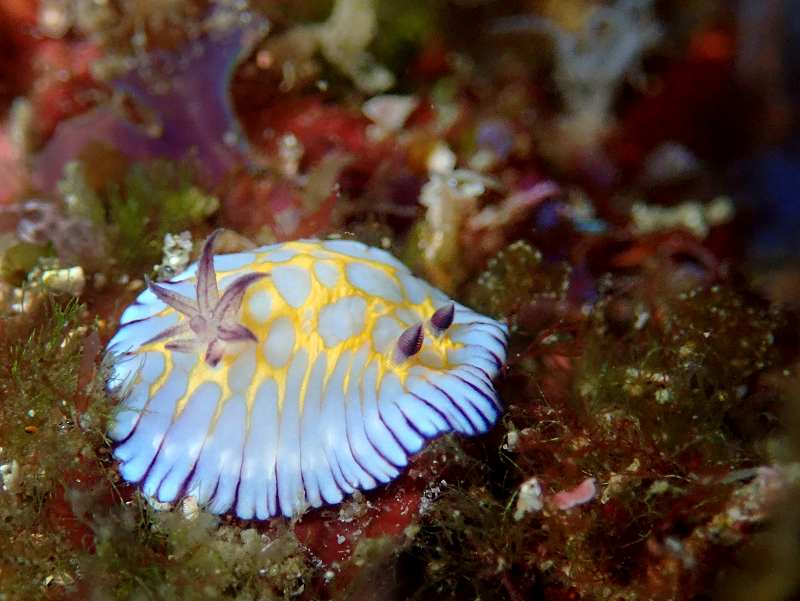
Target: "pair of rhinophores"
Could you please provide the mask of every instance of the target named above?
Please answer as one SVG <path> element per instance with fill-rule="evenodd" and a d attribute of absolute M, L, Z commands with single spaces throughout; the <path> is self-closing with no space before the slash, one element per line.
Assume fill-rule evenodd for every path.
<path fill-rule="evenodd" d="M 449 431 L 472 435 L 487 431 L 497 419 L 500 408 L 493 380 L 506 358 L 507 326 L 448 299 L 443 293 L 418 278 L 388 252 L 353 241 L 299 240 L 232 254 L 213 255 L 216 232 L 205 241 L 200 260 L 170 282 L 151 283 L 122 314 L 119 329 L 106 348 L 112 359 L 111 390 L 120 400 L 109 430 L 123 477 L 160 502 L 174 502 L 190 494 L 212 514 L 231 512 L 244 519 L 299 515 L 305 508 L 337 503 L 356 490 L 368 490 L 397 477 L 411 455 L 421 450 L 426 441 Z"/>

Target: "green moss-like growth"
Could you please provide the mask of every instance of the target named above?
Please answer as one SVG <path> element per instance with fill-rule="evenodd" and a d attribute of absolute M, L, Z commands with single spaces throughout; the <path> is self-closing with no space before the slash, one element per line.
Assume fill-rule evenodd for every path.
<path fill-rule="evenodd" d="M 715 524 L 732 523 L 727 509 L 743 483 L 735 478 L 768 460 L 764 449 L 778 422 L 774 395 L 759 394 L 759 377 L 780 362 L 780 347 L 772 338 L 784 326 L 780 315 L 759 300 L 724 285 L 681 294 L 649 282 L 607 277 L 604 295 L 589 313 L 572 311 L 566 293 L 569 270 L 544 263 L 536 251 L 520 241 L 500 253 L 469 291 L 469 302 L 480 309 L 508 319 L 513 328 L 507 377 L 498 383 L 506 409 L 504 422 L 510 431 L 501 444 L 500 461 L 477 472 L 432 504 L 410 551 L 412 570 L 427 569 L 424 581 L 409 585 L 420 599 L 434 591 L 446 598 L 528 598 L 534 580 L 549 593 L 580 591 L 581 597 L 603 589 L 605 598 L 673 599 L 684 580 L 675 575 L 653 583 L 646 572 L 654 560 L 648 546 L 686 544 L 686 558 L 714 554 L 714 545 L 733 545 L 714 538 Z M 542 487 L 543 508 L 514 520 L 515 495 L 523 482 L 534 475 Z M 590 476 L 597 486 L 594 496 L 575 509 L 560 509 L 556 495 L 569 491 Z M 714 573 L 700 564 L 690 570 L 693 588 Z M 532 338 L 547 311 L 570 317 L 552 320 Z M 735 541 L 736 526 L 725 526 L 725 541 Z"/>
<path fill-rule="evenodd" d="M 113 252 L 121 266 L 128 269 L 151 267 L 160 257 L 164 236 L 168 233 L 175 233 L 193 226 L 201 222 L 218 208 L 218 201 L 205 193 L 192 183 L 191 171 L 184 165 L 177 165 L 167 162 L 158 161 L 144 165 L 135 165 L 130 169 L 121 186 L 112 189 L 108 201 L 108 218 L 114 241 Z"/>
<path fill-rule="evenodd" d="M 218 518 L 202 512 L 189 519 L 179 511 L 157 513 L 138 498 L 132 505 L 115 507 L 92 522 L 96 547 L 96 553 L 82 557 L 82 571 L 96 593 L 115 599 L 185 600 L 189 601 L 221 598 L 249 600 L 285 600 L 297 598 L 303 593 L 314 571 L 308 563 L 303 548 L 289 530 L 267 535 L 254 530 L 220 525 Z"/>
<path fill-rule="evenodd" d="M 147 163 L 115 166 L 111 175 L 104 172 L 105 164 L 92 165 L 79 162 L 68 163 L 58 187 L 63 200 L 63 207 L 51 209 L 54 215 L 63 225 L 49 230 L 51 246 L 65 265 L 80 265 L 88 273 L 118 270 L 138 274 L 153 267 L 161 257 L 164 236 L 168 233 L 178 233 L 197 225 L 218 209 L 218 201 L 195 184 L 191 164 L 165 161 L 152 161 Z"/>
<path fill-rule="evenodd" d="M 467 299 L 468 303 L 477 309 L 498 318 L 507 317 L 515 313 L 524 305 L 540 300 L 558 301 L 563 298 L 569 284 L 570 268 L 563 264 L 546 265 L 543 261 L 541 253 L 525 241 L 517 241 L 505 248 L 490 260 L 485 271 L 481 273 L 468 292 Z"/>
<path fill-rule="evenodd" d="M 413 592 L 411 599 L 439 598 L 444 599 L 515 599 L 530 598 L 533 578 L 529 572 L 529 552 L 536 544 L 535 531 L 513 520 L 512 511 L 486 488 L 482 485 L 448 490 L 430 508 L 410 548 L 403 557 L 408 562 L 402 566 L 410 572 L 400 576 L 408 580 Z M 423 577 L 411 578 L 422 571 Z"/>
<path fill-rule="evenodd" d="M 76 566 L 64 549 L 72 535 L 80 538 L 64 513 L 64 491 L 71 483 L 96 469 L 98 458 L 95 450 L 101 444 L 105 405 L 94 367 L 94 351 L 97 347 L 94 325 L 87 321 L 84 307 L 74 300 L 63 304 L 54 299 L 43 304 L 36 315 L 5 318 L 0 326 L 0 459 L 4 479 L 0 495 L 0 540 L 4 541 L 0 562 L 4 591 L 12 598 L 38 598 L 46 585 L 71 583 L 77 578 Z"/>
<path fill-rule="evenodd" d="M 738 438 L 749 429 L 758 430 L 760 438 L 768 433 L 767 424 L 752 424 L 752 406 L 745 413 L 750 417 L 737 421 L 737 409 L 751 404 L 750 376 L 767 368 L 774 361 L 777 351 L 773 344 L 773 335 L 779 324 L 776 314 L 748 301 L 728 288 L 714 287 L 708 290 L 698 290 L 670 299 L 663 299 L 655 318 L 643 313 L 638 325 L 614 332 L 612 302 L 601 303 L 594 312 L 576 385 L 578 395 L 592 419 L 598 419 L 598 425 L 612 423 L 603 417 L 615 409 L 621 410 L 636 420 L 643 433 L 655 443 L 676 451 L 698 443 L 722 443 L 734 431 Z"/>
<path fill-rule="evenodd" d="M 97 395 L 96 383 L 89 379 L 94 374 L 91 362 L 87 365 L 83 356 L 87 337 L 92 336 L 94 325 L 84 323 L 84 306 L 74 300 L 61 304 L 51 297 L 41 310 L 40 323 L 24 332 L 31 323 L 23 317 L 16 321 L 9 318 L 5 322 L 5 335 L 0 343 L 0 408 L 0 437 L 3 441 L 4 455 L 35 462 L 40 483 L 56 478 L 65 469 L 60 460 L 50 461 L 49 449 L 62 449 L 66 441 L 81 443 L 77 438 L 63 434 L 74 430 L 80 417 L 75 406 L 79 400 L 84 405 L 86 395 Z M 72 447 L 66 453 L 80 450 Z"/>

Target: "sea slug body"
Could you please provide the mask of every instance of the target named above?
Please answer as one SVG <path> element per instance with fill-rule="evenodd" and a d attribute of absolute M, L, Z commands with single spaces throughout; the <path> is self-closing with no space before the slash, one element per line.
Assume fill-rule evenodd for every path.
<path fill-rule="evenodd" d="M 212 514 L 231 512 L 244 519 L 297 516 L 307 508 L 337 503 L 356 490 L 370 490 L 397 477 L 411 455 L 421 450 L 426 441 L 450 431 L 472 436 L 487 431 L 498 418 L 500 407 L 493 381 L 506 358 L 507 326 L 450 300 L 446 295 L 416 277 L 388 252 L 356 242 L 303 240 L 267 246 L 235 254 L 213 255 L 215 233 L 206 241 L 200 260 L 173 280 L 150 285 L 121 315 L 120 328 L 106 347 L 113 364 L 109 389 L 120 401 L 108 428 L 123 477 L 160 502 L 173 502 L 190 494 Z"/>

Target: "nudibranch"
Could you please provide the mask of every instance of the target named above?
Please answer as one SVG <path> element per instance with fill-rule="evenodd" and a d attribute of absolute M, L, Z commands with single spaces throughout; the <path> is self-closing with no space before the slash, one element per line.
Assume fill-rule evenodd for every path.
<path fill-rule="evenodd" d="M 298 240 L 231 254 L 213 255 L 215 233 L 206 240 L 199 260 L 170 282 L 151 283 L 121 315 L 120 327 L 106 347 L 112 364 L 109 388 L 120 401 L 108 428 L 123 479 L 140 486 L 145 495 L 167 504 L 191 495 L 212 514 L 232 512 L 244 519 L 297 516 L 307 508 L 337 503 L 356 490 L 369 490 L 394 479 L 428 440 L 451 431 L 471 436 L 487 431 L 498 418 L 500 406 L 493 380 L 506 359 L 507 326 L 450 300 L 445 294 L 416 277 L 390 253 L 349 240 Z"/>

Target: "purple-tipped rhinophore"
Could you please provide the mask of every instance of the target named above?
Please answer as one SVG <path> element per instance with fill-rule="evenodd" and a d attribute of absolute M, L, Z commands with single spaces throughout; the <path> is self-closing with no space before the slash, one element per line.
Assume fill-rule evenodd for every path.
<path fill-rule="evenodd" d="M 434 312 L 430 319 L 430 324 L 438 335 L 448 329 L 452 325 L 455 314 L 455 303 L 450 302 Z"/>
<path fill-rule="evenodd" d="M 397 363 L 402 363 L 410 357 L 419 352 L 423 344 L 424 336 L 423 324 L 419 322 L 407 328 L 399 337 L 395 349 L 394 358 Z"/>

